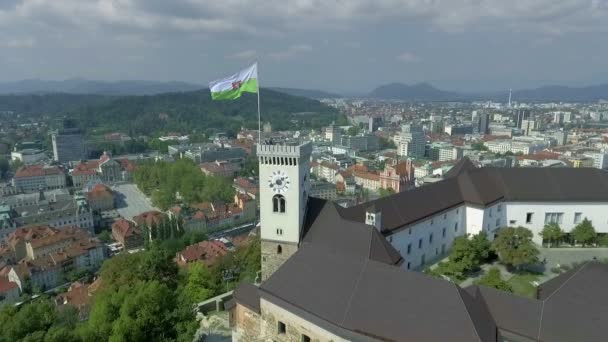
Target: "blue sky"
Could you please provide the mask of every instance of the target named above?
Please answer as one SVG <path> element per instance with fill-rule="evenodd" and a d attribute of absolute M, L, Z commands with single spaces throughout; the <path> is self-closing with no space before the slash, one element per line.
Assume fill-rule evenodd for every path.
<path fill-rule="evenodd" d="M 481 90 L 531 87 L 546 84 L 584 85 L 608 82 L 608 0 L 220 0 L 0 0 L 0 81 L 31 78 L 50 79 L 83 78 L 109 80 L 130 79 L 187 81 L 204 84 L 257 60 L 260 65 L 259 77 L 261 85 L 299 87 L 338 91 L 367 91 L 386 82 L 429 82 L 441 88 L 452 90 Z"/>

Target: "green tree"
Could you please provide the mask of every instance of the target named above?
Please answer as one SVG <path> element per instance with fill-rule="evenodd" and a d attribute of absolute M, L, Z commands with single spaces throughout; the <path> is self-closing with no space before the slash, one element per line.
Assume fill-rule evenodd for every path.
<path fill-rule="evenodd" d="M 481 263 L 488 259 L 491 251 L 491 245 L 487 239 L 486 232 L 482 232 L 469 238 L 465 236 L 461 236 L 454 239 L 450 253 L 449 260 L 457 265 L 451 266 L 456 269 L 461 268 L 465 271 L 471 271 L 478 268 Z"/>
<path fill-rule="evenodd" d="M 384 197 L 391 196 L 389 195 L 395 194 L 395 190 L 389 187 L 390 188 L 384 189 L 386 188 L 380 188 L 378 189 L 379 193 L 379 195 L 381 198 Z"/>
<path fill-rule="evenodd" d="M 586 217 L 582 222 L 577 225 L 570 233 L 572 237 L 575 241 L 580 243 L 584 246 L 591 244 L 596 240 L 597 234 L 590 220 L 589 221 Z"/>
<path fill-rule="evenodd" d="M 360 133 L 361 130 L 359 126 L 357 125 L 348 127 L 347 134 L 351 136 L 355 136 Z"/>
<path fill-rule="evenodd" d="M 76 310 L 69 310 L 64 313 L 60 313 L 57 307 L 50 299 L 43 297 L 22 306 L 18 308 L 13 306 L 7 305 L 0 309 L 0 342 L 19 341 L 58 341 L 56 338 L 60 331 L 71 331 L 75 326 L 76 319 Z M 61 334 L 66 336 L 65 341 L 78 341 L 76 334 Z"/>
<path fill-rule="evenodd" d="M 479 141 L 481 142 L 478 142 L 471 144 L 472 149 L 476 151 L 487 151 L 489 150 L 485 145 L 483 141 Z"/>
<path fill-rule="evenodd" d="M 380 145 L 380 149 L 396 149 L 397 147 L 393 140 L 388 138 L 382 137 L 380 137 L 379 140 Z"/>
<path fill-rule="evenodd" d="M 240 176 L 245 177 L 255 177 L 259 175 L 259 164 L 258 159 L 254 156 L 248 156 L 245 160 L 239 173 Z"/>
<path fill-rule="evenodd" d="M 524 265 L 533 263 L 538 261 L 538 250 L 532 241 L 533 235 L 531 231 L 523 227 L 505 227 L 500 230 L 495 240 L 493 241 L 492 246 L 502 263 L 510 267 L 514 267 L 519 269 Z"/>
<path fill-rule="evenodd" d="M 490 268 L 485 275 L 475 282 L 476 284 L 508 292 L 513 292 L 511 285 L 506 281 L 502 279 L 500 272 L 498 268 Z"/>
<path fill-rule="evenodd" d="M 547 223 L 539 234 L 543 239 L 549 243 L 549 247 L 557 246 L 561 242 L 565 235 L 565 234 L 557 223 Z"/>
<path fill-rule="evenodd" d="M 141 282 L 136 284 L 128 291 L 130 295 L 126 296 L 120 308 L 118 316 L 112 325 L 112 332 L 108 339 L 111 342 L 134 341 L 149 341 L 168 340 L 176 336 L 175 328 L 171 313 L 176 309 L 176 302 L 175 297 L 170 288 L 164 284 L 157 281 Z"/>
<path fill-rule="evenodd" d="M 214 282 L 210 270 L 202 262 L 195 262 L 189 265 L 188 265 L 185 283 L 183 289 L 183 293 L 189 302 L 194 303 L 198 303 L 211 297 L 214 295 Z"/>

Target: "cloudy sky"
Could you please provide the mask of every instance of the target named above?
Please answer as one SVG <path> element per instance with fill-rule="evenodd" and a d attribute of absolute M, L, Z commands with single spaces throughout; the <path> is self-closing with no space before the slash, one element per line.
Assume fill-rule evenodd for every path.
<path fill-rule="evenodd" d="M 189 81 L 203 84 L 257 60 L 260 65 L 260 81 L 262 85 L 300 87 L 339 91 L 366 91 L 386 82 L 429 82 L 447 90 L 468 90 L 517 88 L 558 83 L 576 85 L 608 82 L 608 0 L 0 0 L 0 82 L 29 78 L 62 79 L 77 77 L 108 80 L 129 79 Z"/>

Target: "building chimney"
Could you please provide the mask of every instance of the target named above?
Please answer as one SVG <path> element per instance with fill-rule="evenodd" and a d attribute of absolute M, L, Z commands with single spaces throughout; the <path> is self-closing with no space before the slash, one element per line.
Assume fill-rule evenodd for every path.
<path fill-rule="evenodd" d="M 382 231 L 382 227 L 381 212 L 380 210 L 376 208 L 374 204 L 373 204 L 367 208 L 366 211 L 365 223 L 368 225 L 374 226 L 377 230 L 381 232 Z"/>

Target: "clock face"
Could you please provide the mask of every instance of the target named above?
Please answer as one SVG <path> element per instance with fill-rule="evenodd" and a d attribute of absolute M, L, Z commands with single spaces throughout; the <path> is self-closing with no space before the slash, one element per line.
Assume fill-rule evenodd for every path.
<path fill-rule="evenodd" d="M 276 193 L 285 193 L 288 189 L 290 185 L 290 181 L 289 178 L 285 172 L 280 170 L 278 171 L 273 171 L 268 180 L 268 186 Z"/>

